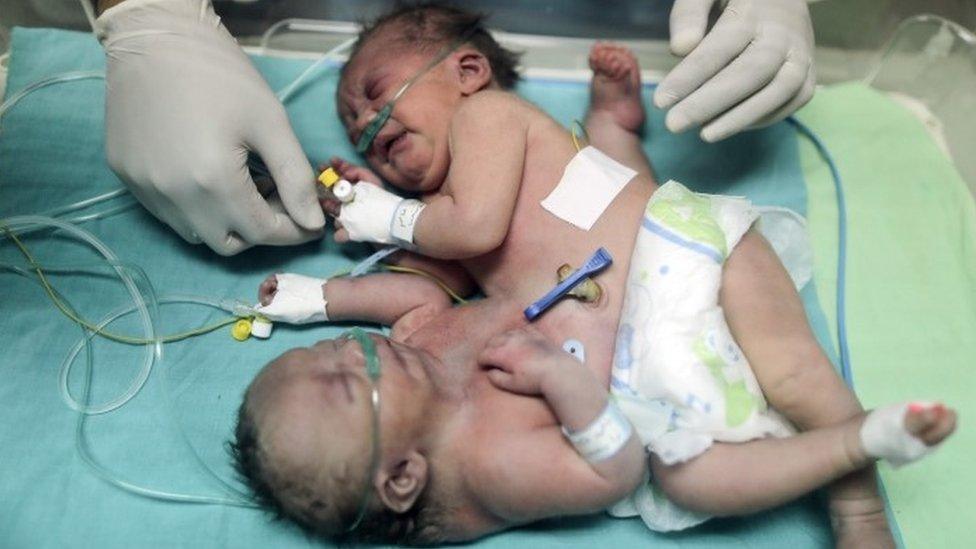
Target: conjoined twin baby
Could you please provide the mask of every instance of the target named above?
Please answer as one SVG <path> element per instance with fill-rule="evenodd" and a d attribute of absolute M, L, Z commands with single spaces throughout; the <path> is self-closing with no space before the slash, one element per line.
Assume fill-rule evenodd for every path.
<path fill-rule="evenodd" d="M 322 200 L 325 210 L 336 217 L 335 239 L 394 244 L 403 248 L 386 260 L 433 276 L 390 272 L 326 279 L 294 274 L 274 274 L 259 287 L 260 312 L 275 321 L 364 321 L 390 326 L 390 337 L 361 331 L 286 352 L 263 368 L 245 393 L 233 447 L 238 466 L 262 504 L 324 538 L 419 544 L 466 540 L 549 517 L 607 512 L 616 516 L 638 516 L 654 531 L 685 529 L 713 517 L 748 514 L 780 505 L 825 485 L 838 546 L 893 546 L 872 466 L 880 458 L 898 466 L 919 459 L 952 434 L 956 413 L 937 402 L 895 404 L 865 413 L 814 339 L 792 280 L 756 227 L 757 209 L 745 199 L 698 194 L 674 181 L 658 186 L 639 139 L 644 117 L 636 58 L 618 45 L 596 44 L 589 55 L 593 75 L 585 145 L 542 111 L 514 94 L 516 56 L 494 42 L 478 15 L 453 8 L 426 5 L 398 9 L 364 28 L 342 73 L 336 99 L 341 120 L 371 169 L 334 158 L 332 168 L 355 185 L 353 201 Z M 589 279 L 585 299 L 563 298 L 530 322 L 522 311 L 557 284 L 560 266 L 579 267 L 600 247 L 614 259 L 612 265 Z M 454 307 L 442 284 L 463 297 L 480 291 L 485 297 Z M 382 181 L 402 191 L 407 198 L 383 189 Z"/>

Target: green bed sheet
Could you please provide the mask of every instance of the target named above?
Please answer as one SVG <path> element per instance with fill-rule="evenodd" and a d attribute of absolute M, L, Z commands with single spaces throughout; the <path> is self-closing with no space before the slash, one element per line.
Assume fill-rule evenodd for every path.
<path fill-rule="evenodd" d="M 847 324 L 855 389 L 866 408 L 909 399 L 940 399 L 957 408 L 961 417 L 957 433 L 933 457 L 896 471 L 883 463 L 879 468 L 906 547 L 972 547 L 976 507 L 970 499 L 976 486 L 976 473 L 971 467 L 976 446 L 976 431 L 971 424 L 976 410 L 976 217 L 973 198 L 958 173 L 915 117 L 888 97 L 864 85 L 852 84 L 823 89 L 798 116 L 818 134 L 835 157 L 844 182 L 843 191 L 847 200 L 848 240 Z M 814 239 L 816 274 L 821 301 L 834 326 L 837 237 L 837 212 L 834 186 L 827 168 L 809 143 L 801 141 L 801 157 L 808 184 L 810 228 Z"/>

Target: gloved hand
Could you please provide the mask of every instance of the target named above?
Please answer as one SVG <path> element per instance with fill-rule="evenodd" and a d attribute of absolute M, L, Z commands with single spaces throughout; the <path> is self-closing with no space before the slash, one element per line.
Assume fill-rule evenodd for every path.
<path fill-rule="evenodd" d="M 655 91 L 654 104 L 660 108 L 669 109 L 665 123 L 672 132 L 680 132 L 702 124 L 701 138 L 711 142 L 722 139 L 749 127 L 766 125 L 784 118 L 809 101 L 814 92 L 813 31 L 805 0 L 730 0 L 712 29 L 706 34 L 708 15 L 715 0 L 676 0 L 670 16 L 672 53 L 685 57 L 666 77 Z"/>
<path fill-rule="evenodd" d="M 320 236 L 325 221 L 315 195 L 312 169 L 291 129 L 284 108 L 213 11 L 209 0 L 128 0 L 99 16 L 96 31 L 107 53 L 106 102 L 106 150 L 109 164 L 146 208 L 191 243 L 204 242 L 219 254 L 230 255 L 256 244 L 296 244 Z M 255 151 L 268 167 L 277 185 L 279 200 L 265 200 L 258 192 L 246 166 L 248 150 Z"/>

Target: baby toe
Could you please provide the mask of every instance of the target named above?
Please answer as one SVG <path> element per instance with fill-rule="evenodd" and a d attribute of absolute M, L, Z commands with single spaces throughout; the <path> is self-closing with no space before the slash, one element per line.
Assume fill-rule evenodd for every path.
<path fill-rule="evenodd" d="M 936 419 L 930 427 L 918 435 L 920 439 L 928 445 L 934 445 L 940 443 L 952 434 L 956 428 L 957 418 L 956 411 L 943 407 L 936 409 Z"/>

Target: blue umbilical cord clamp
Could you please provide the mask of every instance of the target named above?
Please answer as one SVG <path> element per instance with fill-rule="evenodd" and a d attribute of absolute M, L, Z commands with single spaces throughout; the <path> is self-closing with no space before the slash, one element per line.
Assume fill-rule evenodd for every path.
<path fill-rule="evenodd" d="M 549 292 L 526 308 L 523 313 L 527 320 L 532 321 L 540 315 L 557 301 L 568 293 L 585 278 L 602 270 L 612 264 L 612 256 L 605 248 L 600 247 L 587 261 L 583 266 L 578 269 Z"/>

